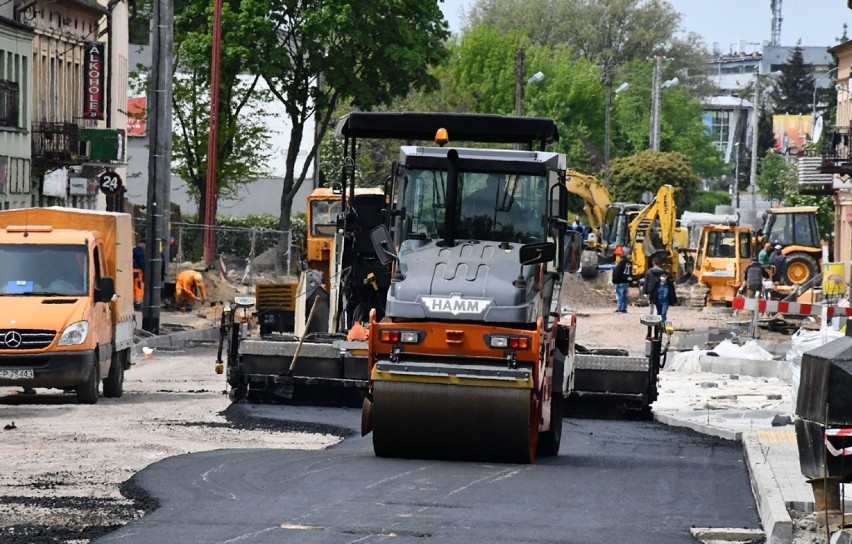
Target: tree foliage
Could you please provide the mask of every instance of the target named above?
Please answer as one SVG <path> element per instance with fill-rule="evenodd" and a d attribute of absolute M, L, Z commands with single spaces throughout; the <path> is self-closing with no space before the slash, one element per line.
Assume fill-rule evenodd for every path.
<path fill-rule="evenodd" d="M 776 81 L 771 96 L 775 106 L 775 113 L 798 114 L 810 114 L 812 109 L 815 85 L 812 65 L 804 63 L 803 52 L 800 44 L 796 45 L 787 61 L 781 68 L 781 74 Z"/>
<path fill-rule="evenodd" d="M 783 200 L 784 196 L 790 193 L 796 182 L 795 171 L 787 162 L 783 156 L 774 151 L 769 151 L 762 160 L 760 172 L 757 178 L 757 184 L 759 192 L 771 202 Z"/>
<path fill-rule="evenodd" d="M 646 150 L 631 156 L 616 159 L 611 162 L 611 187 L 610 192 L 614 201 L 640 202 L 643 193 L 648 190 L 655 194 L 662 185 L 671 185 L 676 189 L 675 200 L 678 212 L 691 210 L 690 204 L 700 188 L 700 179 L 691 167 L 688 157 L 680 153 Z"/>
<path fill-rule="evenodd" d="M 348 101 L 356 108 L 367 110 L 406 94 L 410 89 L 433 86 L 437 83 L 426 69 L 444 58 L 443 42 L 449 35 L 437 3 L 414 0 L 374 0 L 370 2 L 352 2 L 345 0 L 242 0 L 236 31 L 238 42 L 244 45 L 246 60 L 244 69 L 263 78 L 275 99 L 284 106 L 290 127 L 281 200 L 281 231 L 289 230 L 292 201 L 311 167 L 309 160 L 296 172 L 301 141 L 312 136 L 305 133 L 306 122 L 315 114 L 317 141 L 325 134 L 337 105 Z M 315 153 L 316 140 L 310 156 Z"/>
<path fill-rule="evenodd" d="M 722 205 L 731 205 L 731 197 L 729 193 L 724 191 L 700 191 L 688 205 L 687 210 L 696 213 L 715 213 L 716 207 Z"/>

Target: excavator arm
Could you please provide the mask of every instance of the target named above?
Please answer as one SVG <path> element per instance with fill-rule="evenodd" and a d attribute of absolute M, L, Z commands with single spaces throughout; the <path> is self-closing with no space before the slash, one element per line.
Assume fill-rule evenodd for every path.
<path fill-rule="evenodd" d="M 584 202 L 584 211 L 589 221 L 591 227 L 600 240 L 600 234 L 599 229 L 603 225 L 606 212 L 611 203 L 611 198 L 609 193 L 606 188 L 596 177 L 578 172 L 569 168 L 566 172 L 566 184 L 567 190 L 571 193 L 581 197 Z"/>
<path fill-rule="evenodd" d="M 663 185 L 658 191 L 653 201 L 639 211 L 629 225 L 630 237 L 633 242 L 632 253 L 635 273 L 643 272 L 645 268 L 642 264 L 655 253 L 665 251 L 670 257 L 674 257 L 676 210 L 674 199 L 674 188 L 669 185 Z M 676 275 L 678 264 L 676 258 L 671 258 L 672 273 Z"/>

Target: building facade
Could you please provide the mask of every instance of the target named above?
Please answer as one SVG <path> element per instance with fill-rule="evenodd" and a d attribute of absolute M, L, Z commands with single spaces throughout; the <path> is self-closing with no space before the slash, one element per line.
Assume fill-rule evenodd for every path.
<path fill-rule="evenodd" d="M 837 61 L 837 112 L 834 126 L 823 134 L 821 139 L 822 149 L 822 164 L 821 171 L 832 175 L 830 191 L 833 195 L 835 207 L 834 262 L 844 262 L 847 297 L 852 297 L 852 273 L 849 268 L 852 261 L 852 145 L 849 140 L 852 136 L 852 63 L 852 39 L 829 49 Z"/>
<path fill-rule="evenodd" d="M 61 205 L 91 209 L 105 209 L 107 204 L 97 181 L 105 172 L 122 176 L 125 154 L 127 58 L 127 0 L 54 0 L 14 0 L 14 18 L 19 23 L 33 28 L 31 71 L 32 85 L 30 110 L 31 166 L 29 194 L 33 205 Z"/>
<path fill-rule="evenodd" d="M 0 7 L 0 209 L 6 209 L 24 207 L 31 205 L 31 165 L 30 98 L 32 87 L 31 69 L 32 47 L 34 35 L 32 28 L 12 20 L 14 8 L 10 3 Z"/>

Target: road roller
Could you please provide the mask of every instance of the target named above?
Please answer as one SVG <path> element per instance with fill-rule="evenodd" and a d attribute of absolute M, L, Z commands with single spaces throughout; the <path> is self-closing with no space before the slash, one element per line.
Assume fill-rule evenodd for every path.
<path fill-rule="evenodd" d="M 407 134 L 406 140 L 425 140 L 431 132 L 437 145 L 403 146 L 385 187 L 390 197 L 385 223 L 372 229 L 370 236 L 377 258 L 393 267 L 382 320 L 371 312 L 368 331 L 368 387 L 362 413 L 362 433 L 371 433 L 376 456 L 477 460 L 530 463 L 538 456 L 556 456 L 560 447 L 566 375 L 572 356 L 576 315 L 567 308 L 559 309 L 567 210 L 566 155 L 544 151 L 559 135 L 551 119 L 458 114 L 358 114 L 344 121 L 343 130 L 379 137 Z M 513 148 L 477 148 L 448 146 L 451 137 L 454 141 L 516 144 Z"/>

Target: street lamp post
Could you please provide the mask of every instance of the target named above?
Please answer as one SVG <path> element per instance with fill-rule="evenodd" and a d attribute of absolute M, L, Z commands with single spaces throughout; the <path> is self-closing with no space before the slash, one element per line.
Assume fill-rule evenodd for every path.
<path fill-rule="evenodd" d="M 607 85 L 606 90 L 605 121 L 604 163 L 605 186 L 609 187 L 610 177 L 609 165 L 610 153 L 610 143 L 611 137 L 610 133 L 611 127 L 611 117 L 612 101 L 613 97 L 629 89 L 630 85 L 625 82 L 613 91 L 611 85 Z"/>
<path fill-rule="evenodd" d="M 740 158 L 739 149 L 740 143 L 735 141 L 734 145 L 735 153 L 735 177 L 733 186 L 735 197 L 735 208 L 739 208 L 740 204 L 739 193 L 739 168 Z"/>

